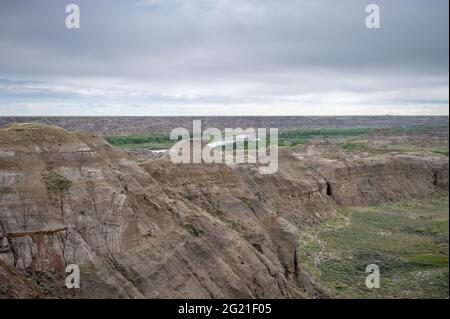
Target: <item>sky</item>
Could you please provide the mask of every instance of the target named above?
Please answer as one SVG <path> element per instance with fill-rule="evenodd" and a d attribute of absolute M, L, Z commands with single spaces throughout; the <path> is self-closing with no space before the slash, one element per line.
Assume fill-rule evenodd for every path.
<path fill-rule="evenodd" d="M 449 4 L 446 0 L 128 0 L 0 0 L 0 116 L 83 116 L 247 115 L 448 115 L 449 93 Z M 80 9 L 80 29 L 66 29 L 66 5 L 76 3 Z M 374 3 L 380 7 L 380 29 L 366 28 L 366 5 Z"/>

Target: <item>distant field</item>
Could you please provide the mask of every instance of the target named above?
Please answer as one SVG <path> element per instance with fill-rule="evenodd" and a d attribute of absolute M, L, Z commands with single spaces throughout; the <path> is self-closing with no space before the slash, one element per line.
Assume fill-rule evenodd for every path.
<path fill-rule="evenodd" d="M 367 128 L 320 128 L 316 129 L 291 129 L 280 132 L 279 137 L 279 146 L 293 146 L 305 143 L 307 140 L 315 138 L 328 138 L 351 137 L 358 136 L 372 132 L 375 129 Z M 120 148 L 135 148 L 158 149 L 170 148 L 175 142 L 170 140 L 169 134 L 156 134 L 152 135 L 143 135 L 121 136 L 110 136 L 106 138 L 109 143 Z"/>
<path fill-rule="evenodd" d="M 339 143 L 345 151 L 367 152 L 374 154 L 379 154 L 389 152 L 425 152 L 448 156 L 449 155 L 448 134 L 448 129 L 424 127 L 414 127 L 410 128 L 395 128 L 387 130 L 383 130 L 383 132 L 375 131 L 368 136 L 355 136 L 343 139 Z"/>
<path fill-rule="evenodd" d="M 408 144 L 391 145 L 375 146 L 372 144 L 365 142 L 353 141 L 349 141 L 342 144 L 342 149 L 349 151 L 367 151 L 373 153 L 396 152 L 422 152 L 424 151 L 433 153 L 438 155 L 442 155 L 449 156 L 449 150 L 448 146 L 435 146 L 431 144 L 428 146 L 419 146 Z"/>
<path fill-rule="evenodd" d="M 367 150 L 372 146 L 363 141 L 355 139 L 377 131 L 375 128 L 299 128 L 297 129 L 286 129 L 280 131 L 278 143 L 279 147 L 290 147 L 306 143 L 310 140 L 319 138 L 324 139 L 338 139 L 342 141 L 342 147 L 346 150 Z M 139 148 L 152 150 L 161 149 L 169 149 L 175 142 L 170 139 L 170 134 L 151 134 L 149 135 L 110 136 L 106 137 L 109 143 L 117 147 L 127 149 L 135 149 Z M 394 134 L 399 133 L 415 133 L 424 132 L 431 129 L 428 127 L 399 127 L 385 130 Z M 442 148 L 430 147 L 429 150 L 439 154 L 448 155 L 448 148 Z M 396 146 L 400 151 L 419 150 L 419 148 L 406 145 Z"/>
<path fill-rule="evenodd" d="M 448 196 L 420 201 L 408 201 L 374 207 L 359 207 L 342 209 L 336 219 L 330 221 L 319 227 L 308 230 L 300 237 L 299 256 L 301 265 L 324 287 L 337 297 L 346 298 L 449 298 L 449 205 Z M 381 275 L 380 288 L 370 290 L 365 285 L 365 269 L 368 264 L 378 264 Z"/>
<path fill-rule="evenodd" d="M 111 136 L 105 138 L 111 145 L 121 148 L 130 149 L 135 149 L 137 148 L 153 150 L 166 149 L 170 148 L 174 143 L 172 140 L 171 142 L 169 134 L 156 134 L 152 135 L 147 135 L 125 136 Z"/>
<path fill-rule="evenodd" d="M 367 134 L 375 130 L 372 128 L 319 128 L 315 129 L 302 128 L 298 129 L 291 129 L 280 132 L 279 137 L 279 146 L 295 146 L 299 144 L 305 144 L 308 140 L 316 138 L 336 138 L 353 137 L 362 135 Z"/>
<path fill-rule="evenodd" d="M 191 130 L 193 120 L 201 120 L 202 128 L 213 127 L 221 129 L 238 127 L 245 128 L 249 127 L 260 128 L 277 128 L 281 130 L 301 128 L 386 128 L 413 127 L 448 127 L 449 116 L 231 116 L 225 117 L 215 116 L 207 117 L 0 117 L 0 126 L 12 123 L 38 123 L 56 125 L 72 131 L 90 131 L 105 136 L 119 136 L 165 134 L 170 133 L 173 128 L 182 127 Z"/>

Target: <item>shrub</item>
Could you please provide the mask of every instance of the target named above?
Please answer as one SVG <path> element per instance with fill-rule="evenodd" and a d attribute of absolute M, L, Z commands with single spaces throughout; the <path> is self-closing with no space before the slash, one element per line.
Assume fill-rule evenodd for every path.
<path fill-rule="evenodd" d="M 72 182 L 62 175 L 56 172 L 52 171 L 50 171 L 44 178 L 44 182 L 47 190 L 50 192 L 56 192 L 66 194 L 68 193 L 71 186 L 72 186 Z"/>

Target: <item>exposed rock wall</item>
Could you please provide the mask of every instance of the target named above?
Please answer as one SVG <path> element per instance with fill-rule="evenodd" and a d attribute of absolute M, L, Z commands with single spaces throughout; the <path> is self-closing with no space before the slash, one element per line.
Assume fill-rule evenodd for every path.
<path fill-rule="evenodd" d="M 424 158 L 413 155 L 397 155 L 374 158 L 366 158 L 349 162 L 343 161 L 321 169 L 323 175 L 328 184 L 330 196 L 340 205 L 349 206 L 366 205 L 429 196 L 441 191 L 448 189 L 448 160 L 441 157 L 434 157 Z"/>

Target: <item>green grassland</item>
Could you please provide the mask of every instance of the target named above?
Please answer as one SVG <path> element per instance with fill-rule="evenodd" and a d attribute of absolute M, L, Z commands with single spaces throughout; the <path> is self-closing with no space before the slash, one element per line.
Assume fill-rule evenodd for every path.
<path fill-rule="evenodd" d="M 167 149 L 171 147 L 175 142 L 175 141 L 170 140 L 170 136 L 167 134 L 156 134 L 152 135 L 144 135 L 122 136 L 109 136 L 105 139 L 112 145 L 120 148 L 127 149 L 147 149 L 152 150 Z"/>
<path fill-rule="evenodd" d="M 291 129 L 281 130 L 279 134 L 278 145 L 281 147 L 292 147 L 300 144 L 304 144 L 311 140 L 320 138 L 323 139 L 332 139 L 340 141 L 344 149 L 349 150 L 359 150 L 367 148 L 367 145 L 357 139 L 375 131 L 375 128 L 299 128 L 297 129 Z M 106 139 L 111 145 L 121 148 L 128 149 L 167 149 L 174 145 L 175 141 L 170 140 L 170 134 L 155 134 L 151 135 L 114 136 L 107 136 Z M 418 131 L 424 131 L 430 128 L 422 127 L 403 127 L 389 129 L 394 133 Z M 448 149 L 435 148 L 434 151 L 440 154 L 448 154 Z M 267 140 L 268 145 L 271 141 Z M 354 138 L 355 142 L 351 142 Z"/>
<path fill-rule="evenodd" d="M 380 154 L 394 152 L 428 152 L 433 154 L 440 155 L 449 156 L 449 150 L 448 146 L 430 144 L 425 146 L 421 146 L 405 143 L 398 144 L 392 145 L 387 144 L 381 145 L 374 145 L 374 143 L 360 139 L 350 139 L 340 143 L 343 149 L 347 151 L 366 152 L 373 154 Z"/>
<path fill-rule="evenodd" d="M 374 130 L 373 128 L 316 128 L 318 129 L 310 128 L 306 128 L 302 129 L 291 129 L 280 132 L 279 137 L 279 146 L 295 146 L 301 144 L 305 144 L 309 140 L 319 138 L 330 139 L 343 138 L 354 137 L 363 135 L 368 134 Z"/>
<path fill-rule="evenodd" d="M 441 135 L 444 128 L 414 127 L 408 128 L 393 128 L 384 132 L 387 136 L 379 135 L 375 134 L 371 136 L 366 136 L 362 135 L 358 136 L 350 136 L 346 138 L 338 140 L 337 142 L 345 151 L 352 152 L 365 152 L 376 155 L 377 154 L 383 154 L 393 152 L 404 152 L 425 153 L 448 156 L 449 152 L 448 140 L 436 138 L 439 135 L 435 135 L 435 130 L 441 130 Z M 426 134 L 430 137 L 427 139 Z M 418 138 L 415 141 L 414 137 Z M 388 132 L 391 134 L 386 134 Z"/>
<path fill-rule="evenodd" d="M 318 227 L 309 229 L 301 236 L 299 244 L 299 264 L 316 280 L 336 297 L 343 298 L 449 298 L 449 256 L 449 207 L 448 196 L 419 201 L 409 201 L 373 207 L 358 207 L 341 209 L 337 217 Z M 380 288 L 368 289 L 365 284 L 366 275 L 365 270 L 368 264 L 377 264 L 380 269 Z"/>
<path fill-rule="evenodd" d="M 279 133 L 279 146 L 294 146 L 299 144 L 303 144 L 310 139 L 319 138 L 333 138 L 354 137 L 369 133 L 374 130 L 370 128 L 322 128 L 318 129 L 295 129 L 285 130 Z M 122 148 L 131 149 L 135 148 L 158 149 L 170 148 L 175 143 L 170 138 L 170 134 L 156 134 L 154 135 L 115 136 L 109 136 L 105 139 L 112 145 Z"/>

